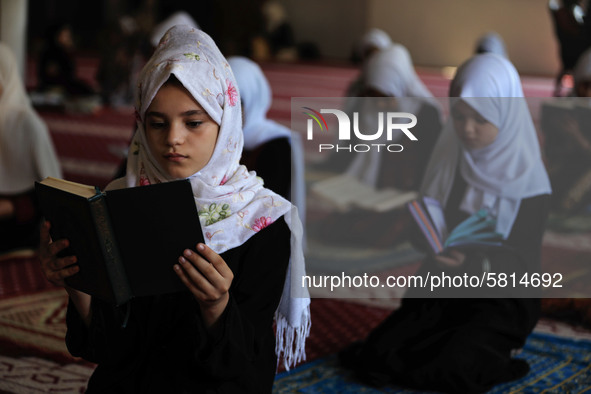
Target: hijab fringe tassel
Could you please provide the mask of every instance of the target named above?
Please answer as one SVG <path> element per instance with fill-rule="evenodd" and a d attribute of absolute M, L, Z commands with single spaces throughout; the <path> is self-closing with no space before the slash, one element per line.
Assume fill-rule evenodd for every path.
<path fill-rule="evenodd" d="M 275 321 L 276 319 L 276 352 L 278 359 L 278 366 L 281 358 L 286 371 L 301 361 L 306 361 L 305 346 L 305 342 L 310 333 L 311 324 L 310 311 L 310 304 L 302 313 L 302 323 L 299 327 L 295 328 L 289 325 L 286 317 L 276 312 Z"/>

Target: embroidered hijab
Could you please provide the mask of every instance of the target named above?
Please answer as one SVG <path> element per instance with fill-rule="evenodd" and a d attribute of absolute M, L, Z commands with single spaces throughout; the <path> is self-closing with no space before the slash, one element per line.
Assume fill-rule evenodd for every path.
<path fill-rule="evenodd" d="M 295 207 L 285 199 L 265 188 L 256 176 L 239 163 L 243 145 L 241 108 L 238 90 L 231 68 L 211 38 L 204 32 L 188 25 L 176 25 L 165 33 L 154 53 L 141 72 L 136 96 L 137 130 L 132 141 L 125 180 L 127 187 L 163 182 L 172 180 L 160 167 L 150 151 L 146 139 L 143 123 L 145 114 L 155 95 L 172 73 L 220 127 L 216 145 L 209 161 L 200 171 L 189 177 L 200 218 L 206 244 L 218 253 L 240 246 L 259 231 L 283 216 L 291 231 L 291 249 L 290 264 L 281 301 L 275 317 L 277 326 L 277 355 L 283 355 L 286 368 L 305 357 L 305 338 L 309 335 L 310 323 L 309 296 L 306 288 L 302 288 L 300 278 L 305 272 L 302 245 L 302 227 Z"/>
<path fill-rule="evenodd" d="M 525 101 L 518 72 L 507 59 L 495 54 L 488 53 L 474 56 L 459 68 L 450 88 L 450 97 L 458 97 L 450 100 L 451 108 L 460 98 L 499 129 L 496 139 L 486 147 L 477 149 L 465 149 L 457 136 L 451 118 L 444 128 L 435 148 L 425 174 L 421 190 L 422 194 L 435 198 L 445 205 L 449 196 L 457 168 L 467 183 L 467 188 L 459 208 L 470 214 L 485 207 L 497 221 L 496 231 L 508 238 L 522 199 L 538 195 L 551 193 L 550 183 L 543 163 L 535 128 Z"/>
<path fill-rule="evenodd" d="M 19 74 L 16 60 L 13 53 L 7 45 L 0 42 L 0 193 L 11 194 L 17 194 L 32 189 L 34 181 L 39 181 L 48 176 L 62 177 L 60 166 L 46 125 L 31 106 Z"/>
<path fill-rule="evenodd" d="M 177 11 L 161 22 L 153 28 L 150 38 L 150 41 L 153 47 L 156 47 L 164 34 L 171 28 L 176 25 L 188 25 L 192 27 L 199 28 L 198 23 L 194 20 L 190 14 L 185 11 Z"/>

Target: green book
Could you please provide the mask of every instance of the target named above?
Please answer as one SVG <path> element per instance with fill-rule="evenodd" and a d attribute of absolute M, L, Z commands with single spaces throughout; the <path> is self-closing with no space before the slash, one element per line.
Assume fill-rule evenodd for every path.
<path fill-rule="evenodd" d="M 37 197 L 44 217 L 51 223 L 50 233 L 53 240 L 67 238 L 71 244 L 61 255 L 76 255 L 80 269 L 78 273 L 66 279 L 66 285 L 116 305 L 123 304 L 133 297 L 137 297 L 185 291 L 186 288 L 173 270 L 173 266 L 186 248 L 195 249 L 197 243 L 204 241 L 190 182 L 186 179 L 152 185 L 113 190 L 102 192 L 95 187 L 49 177 L 35 184 Z"/>
<path fill-rule="evenodd" d="M 487 210 L 480 210 L 469 217 L 460 223 L 450 231 L 448 230 L 443 210 L 439 202 L 433 198 L 423 197 L 406 204 L 409 210 L 418 227 L 428 243 L 434 254 L 438 254 L 448 248 L 456 248 L 465 249 L 477 247 L 504 247 L 502 235 L 495 231 L 496 223 L 495 219 L 490 219 Z"/>

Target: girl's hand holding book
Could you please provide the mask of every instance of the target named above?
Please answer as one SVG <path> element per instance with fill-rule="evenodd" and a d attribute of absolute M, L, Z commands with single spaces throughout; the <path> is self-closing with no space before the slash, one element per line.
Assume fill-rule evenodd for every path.
<path fill-rule="evenodd" d="M 465 261 L 466 255 L 458 250 L 453 248 L 451 249 L 447 249 L 443 252 L 439 254 L 435 255 L 435 259 L 440 265 L 444 267 L 455 268 L 460 267 Z"/>
<path fill-rule="evenodd" d="M 222 257 L 203 243 L 199 243 L 196 248 L 198 253 L 189 249 L 185 250 L 184 255 L 179 258 L 179 263 L 174 266 L 175 271 L 185 285 L 191 292 L 197 300 L 200 306 L 201 312 L 207 327 L 210 328 L 216 323 L 228 304 L 229 298 L 229 291 L 233 278 L 233 273 Z"/>
<path fill-rule="evenodd" d="M 58 257 L 58 253 L 70 246 L 67 239 L 63 239 L 53 242 L 49 234 L 50 222 L 44 222 L 40 231 L 40 241 L 39 254 L 42 271 L 48 281 L 57 286 L 66 287 L 65 278 L 73 275 L 79 271 L 79 267 L 76 263 L 77 261 L 76 256 Z"/>

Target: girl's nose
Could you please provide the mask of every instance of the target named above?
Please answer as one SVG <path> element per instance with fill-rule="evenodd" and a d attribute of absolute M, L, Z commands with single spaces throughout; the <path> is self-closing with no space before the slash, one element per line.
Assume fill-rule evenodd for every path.
<path fill-rule="evenodd" d="M 170 127 L 168 132 L 167 139 L 167 143 L 169 146 L 173 146 L 181 144 L 184 140 L 184 131 L 180 125 L 176 124 L 173 123 Z"/>
<path fill-rule="evenodd" d="M 475 130 L 475 122 L 473 118 L 467 117 L 462 124 L 462 128 L 461 133 L 465 136 L 470 136 L 474 134 Z"/>

